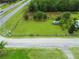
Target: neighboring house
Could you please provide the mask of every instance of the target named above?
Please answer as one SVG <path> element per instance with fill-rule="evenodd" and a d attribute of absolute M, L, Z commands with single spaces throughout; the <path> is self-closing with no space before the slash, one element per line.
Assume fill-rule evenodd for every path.
<path fill-rule="evenodd" d="M 61 24 L 60 23 L 60 21 L 53 21 L 52 24 L 57 25 Z"/>
<path fill-rule="evenodd" d="M 79 28 L 79 20 L 76 20 L 75 24 L 75 28 Z"/>

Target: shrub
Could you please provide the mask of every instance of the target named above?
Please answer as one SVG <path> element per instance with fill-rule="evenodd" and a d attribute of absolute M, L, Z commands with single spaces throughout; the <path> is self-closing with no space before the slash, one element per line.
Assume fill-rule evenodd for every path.
<path fill-rule="evenodd" d="M 5 56 L 6 52 L 4 49 L 6 44 L 7 44 L 7 42 L 1 41 L 0 44 L 0 57 Z"/>
<path fill-rule="evenodd" d="M 29 18 L 28 14 L 24 14 L 24 19 L 26 20 L 30 19 Z"/>
<path fill-rule="evenodd" d="M 39 11 L 37 12 L 33 15 L 33 19 L 36 21 L 45 21 L 47 19 L 47 15 L 43 12 Z"/>
<path fill-rule="evenodd" d="M 65 19 L 69 19 L 71 15 L 71 13 L 69 12 L 65 12 L 63 15 L 64 20 Z"/>
<path fill-rule="evenodd" d="M 77 18 L 73 18 L 74 23 L 76 20 L 79 20 Z"/>
<path fill-rule="evenodd" d="M 0 44 L 0 49 L 6 48 L 5 47 L 5 46 L 7 43 L 3 41 L 1 41 Z"/>
<path fill-rule="evenodd" d="M 75 30 L 75 27 L 73 23 L 68 30 L 69 35 L 70 34 L 73 34 Z"/>
<path fill-rule="evenodd" d="M 54 20 L 59 21 L 61 20 L 61 17 L 58 17 Z"/>

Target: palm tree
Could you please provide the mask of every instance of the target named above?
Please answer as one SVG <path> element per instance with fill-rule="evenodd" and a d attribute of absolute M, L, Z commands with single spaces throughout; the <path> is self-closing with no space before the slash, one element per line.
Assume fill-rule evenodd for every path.
<path fill-rule="evenodd" d="M 6 51 L 2 48 L 5 48 L 5 46 L 7 43 L 3 41 L 1 41 L 0 44 L 0 57 L 5 55 L 6 53 Z"/>
<path fill-rule="evenodd" d="M 7 42 L 1 41 L 0 44 L 0 49 L 2 49 L 6 47 L 4 46 L 8 43 Z"/>

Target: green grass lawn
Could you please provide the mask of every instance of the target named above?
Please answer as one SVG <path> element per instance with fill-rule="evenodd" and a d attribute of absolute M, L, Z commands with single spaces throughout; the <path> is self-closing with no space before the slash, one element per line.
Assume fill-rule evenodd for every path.
<path fill-rule="evenodd" d="M 3 27 L 2 30 L 5 29 L 9 31 L 11 31 L 11 32 L 12 34 L 17 35 L 24 35 L 24 34 L 27 35 L 35 34 L 36 35 L 53 35 L 53 36 L 57 34 L 61 35 L 60 34 L 62 35 L 66 33 L 66 31 L 62 31 L 60 26 L 52 25 L 53 20 L 51 19 L 47 20 L 49 21 L 43 22 L 39 22 L 29 21 L 25 21 L 23 17 L 24 13 L 23 12 L 25 8 L 21 10 L 12 17 L 11 17 L 9 21 L 8 20 L 4 26 L 1 27 Z M 12 32 L 11 30 L 12 30 L 15 25 L 19 20 L 19 23 L 17 25 L 16 30 L 15 28 Z M 14 37 L 15 37 L 15 36 L 14 35 Z M 26 37 L 27 36 L 25 36 L 25 37 Z"/>
<path fill-rule="evenodd" d="M 56 26 L 56 25 L 52 25 L 52 20 L 49 20 L 47 22 L 34 22 L 34 21 L 24 21 L 24 20 L 21 20 L 18 24 L 15 30 L 12 32 L 13 34 L 38 34 L 38 35 L 45 35 L 46 34 L 46 35 L 54 35 L 54 34 L 59 34 L 60 33 L 60 34 L 63 34 L 66 33 L 63 31 L 61 29 L 59 26 Z M 20 27 L 21 27 L 21 28 Z M 20 29 L 19 28 L 20 28 Z M 59 29 L 59 30 L 58 29 Z"/>
<path fill-rule="evenodd" d="M 55 48 L 47 48 L 49 49 L 41 48 L 43 49 L 39 48 L 41 49 L 37 48 L 33 48 L 35 49 L 31 48 L 29 49 L 5 49 L 4 52 L 5 52 L 1 57 L 0 55 L 0 59 L 67 59 L 66 55 L 59 49 Z"/>
<path fill-rule="evenodd" d="M 72 48 L 71 49 L 71 50 L 75 58 L 75 59 L 79 59 L 79 47 L 74 47 Z"/>

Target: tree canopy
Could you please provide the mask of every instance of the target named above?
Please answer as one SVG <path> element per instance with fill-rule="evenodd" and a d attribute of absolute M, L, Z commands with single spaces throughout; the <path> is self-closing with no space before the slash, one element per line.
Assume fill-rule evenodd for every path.
<path fill-rule="evenodd" d="M 0 0 L 0 3 L 9 2 L 14 2 L 18 0 Z"/>
<path fill-rule="evenodd" d="M 79 0 L 32 0 L 29 6 L 29 10 L 32 11 L 39 11 L 37 10 L 42 11 L 48 12 L 57 11 L 79 11 Z"/>

